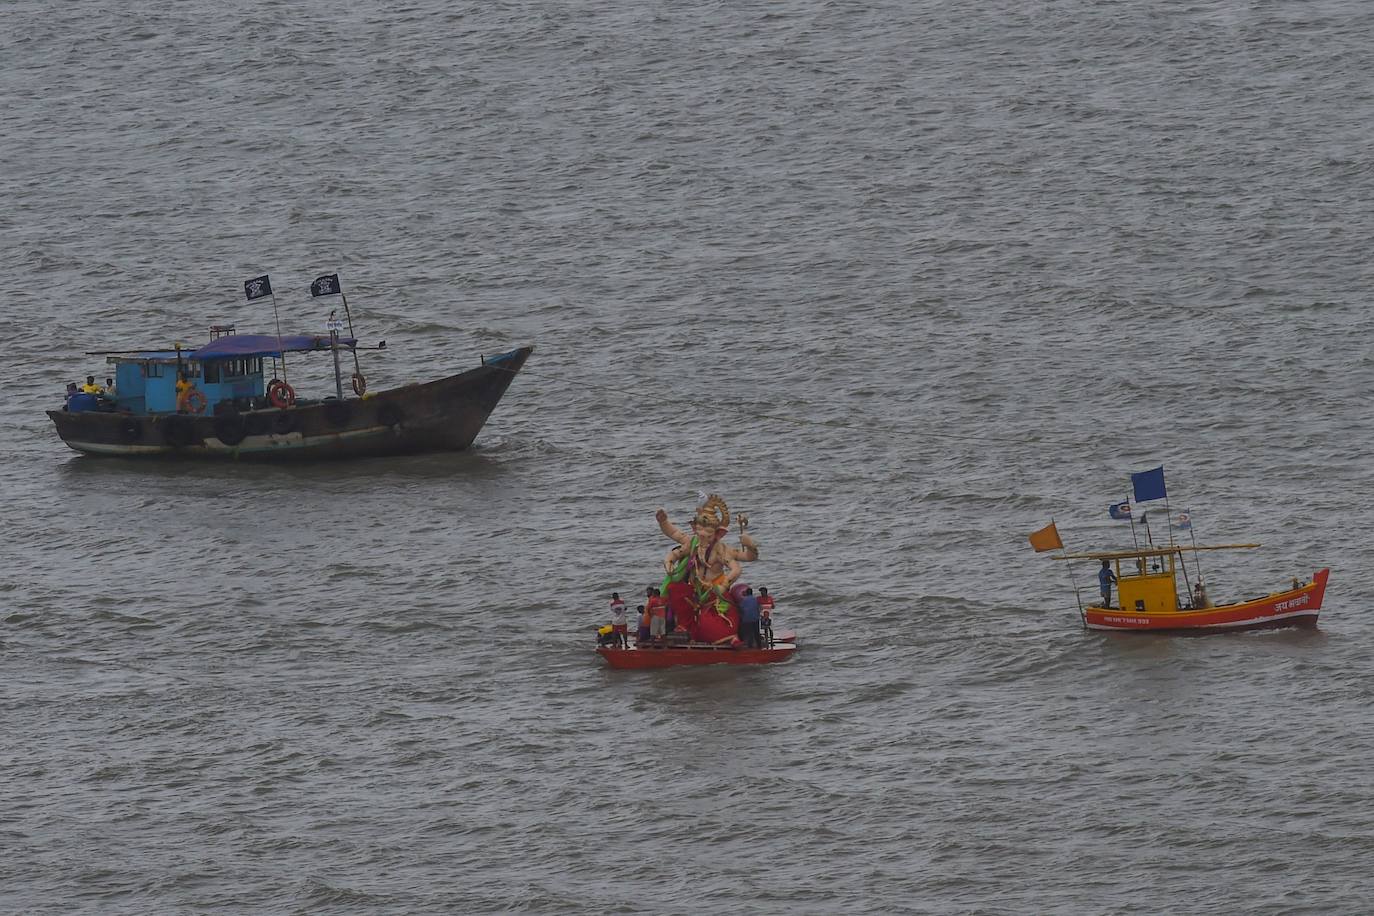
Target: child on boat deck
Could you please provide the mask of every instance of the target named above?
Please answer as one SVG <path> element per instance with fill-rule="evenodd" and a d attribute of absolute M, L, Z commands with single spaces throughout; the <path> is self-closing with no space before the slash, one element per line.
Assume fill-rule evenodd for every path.
<path fill-rule="evenodd" d="M 1111 608 L 1111 597 L 1112 583 L 1116 581 L 1116 577 L 1110 568 L 1110 561 L 1104 558 L 1101 562 L 1101 568 L 1099 572 L 1099 577 L 1100 589 L 1104 608 Z"/>
<path fill-rule="evenodd" d="M 642 646 L 647 644 L 650 638 L 650 616 L 644 605 L 637 605 L 638 624 L 637 633 L 637 644 Z"/>

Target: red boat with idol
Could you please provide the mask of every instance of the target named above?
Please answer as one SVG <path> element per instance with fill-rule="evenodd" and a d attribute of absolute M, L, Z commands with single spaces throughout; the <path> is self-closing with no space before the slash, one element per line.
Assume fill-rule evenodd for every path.
<path fill-rule="evenodd" d="M 663 534 L 675 543 L 662 562 L 665 574 L 661 587 L 649 589 L 639 633 L 633 644 L 617 639 L 601 639 L 596 651 L 615 669 L 646 669 L 690 665 L 771 663 L 789 660 L 797 652 L 797 637 L 791 630 L 774 634 L 770 626 L 760 627 L 760 602 L 749 585 L 740 581 L 743 563 L 759 559 L 759 543 L 747 533 L 748 517 L 741 513 L 734 517 L 739 529 L 739 545 L 727 541 L 732 518 L 728 506 L 718 495 L 704 495 L 686 532 L 670 523 L 666 511 L 659 509 L 655 517 Z"/>
<path fill-rule="evenodd" d="M 796 635 L 789 630 L 777 634 L 776 641 L 760 648 L 745 648 L 741 646 L 722 646 L 684 641 L 680 643 L 666 643 L 662 646 L 635 644 L 627 647 L 599 646 L 597 650 L 611 668 L 636 670 L 656 669 L 688 665 L 730 664 L 735 665 L 760 664 L 788 661 L 797 651 Z"/>

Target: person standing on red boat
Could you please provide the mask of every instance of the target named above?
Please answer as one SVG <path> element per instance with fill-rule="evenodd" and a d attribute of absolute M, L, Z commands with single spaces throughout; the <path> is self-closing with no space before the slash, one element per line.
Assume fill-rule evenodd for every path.
<path fill-rule="evenodd" d="M 665 598 L 661 596 L 658 588 L 651 586 L 646 589 L 646 614 L 652 626 L 653 615 L 661 609 L 664 620 L 664 627 L 665 633 L 673 629 L 671 611 Z"/>
<path fill-rule="evenodd" d="M 645 606 L 650 618 L 650 626 L 649 633 L 651 642 L 659 646 L 663 643 L 666 630 L 666 618 L 667 610 L 662 601 L 655 601 L 651 599 L 651 603 Z"/>
<path fill-rule="evenodd" d="M 610 606 L 612 630 L 616 645 L 620 648 L 628 648 L 626 603 L 620 597 L 617 592 L 613 592 Z"/>
<path fill-rule="evenodd" d="M 760 608 L 760 630 L 763 643 L 769 648 L 774 647 L 774 637 L 772 627 L 772 612 L 775 604 L 775 600 L 766 587 L 760 586 L 758 599 Z"/>

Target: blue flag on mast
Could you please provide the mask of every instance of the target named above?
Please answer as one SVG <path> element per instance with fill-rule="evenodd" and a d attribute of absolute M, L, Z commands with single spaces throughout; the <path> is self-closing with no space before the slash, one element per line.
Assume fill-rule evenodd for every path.
<path fill-rule="evenodd" d="M 1132 518 L 1130 502 L 1121 502 L 1109 505 L 1109 514 L 1112 519 L 1121 520 L 1129 520 Z"/>
<path fill-rule="evenodd" d="M 1165 498 L 1166 494 L 1163 469 L 1162 465 L 1152 470 L 1131 474 L 1134 495 L 1134 499 L 1137 503 L 1150 500 Z"/>

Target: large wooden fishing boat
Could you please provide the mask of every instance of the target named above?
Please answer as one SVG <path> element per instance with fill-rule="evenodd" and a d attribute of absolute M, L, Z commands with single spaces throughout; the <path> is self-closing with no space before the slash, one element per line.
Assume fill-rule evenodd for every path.
<path fill-rule="evenodd" d="M 339 296 L 345 317 L 331 309 L 324 334 L 283 335 L 270 278 L 266 274 L 243 282 L 248 302 L 270 297 L 278 331 L 275 335 L 238 335 L 232 325 L 211 326 L 209 342 L 202 346 L 101 353 L 114 368 L 113 390 L 96 384 L 92 376 L 82 391 L 70 384 L 63 409 L 47 411 L 64 443 L 89 455 L 256 460 L 310 460 L 467 449 L 534 348 L 524 347 L 482 359 L 480 366 L 449 377 L 372 393 L 362 372 L 358 350 L 386 348 L 384 340 L 374 348 L 360 347 L 353 331 L 353 319 L 338 273 L 321 275 L 309 285 L 312 299 Z M 298 397 L 287 375 L 287 353 L 329 352 L 333 358 L 334 394 L 316 398 Z M 351 357 L 354 371 L 345 387 L 341 357 Z M 273 377 L 265 376 L 269 360 Z"/>
<path fill-rule="evenodd" d="M 1199 580 L 1189 588 L 1184 551 L 1225 550 L 1251 548 L 1258 544 L 1234 544 L 1230 545 L 1152 547 L 1115 551 L 1067 554 L 1054 559 L 1106 561 L 1113 570 L 1119 606 L 1090 605 L 1081 608 L 1084 625 L 1090 629 L 1139 632 L 1182 631 L 1201 633 L 1289 627 L 1316 627 L 1330 569 L 1320 569 L 1305 583 L 1294 578 L 1291 587 L 1256 598 L 1214 605 Z M 1184 589 L 1180 598 L 1179 575 L 1184 576 Z"/>
<path fill-rule="evenodd" d="M 371 393 L 361 372 L 355 372 L 346 389 L 339 367 L 339 354 L 356 355 L 357 340 L 334 332 L 321 335 L 238 335 L 229 328 L 215 328 L 210 342 L 199 347 L 106 354 L 114 370 L 114 392 L 72 394 L 62 409 L 48 411 L 60 437 L 70 448 L 89 455 L 256 460 L 309 460 L 467 449 L 534 348 L 524 347 L 484 358 L 477 367 L 448 377 Z M 283 377 L 265 378 L 265 360 L 283 361 L 286 353 L 330 352 L 334 355 L 335 392 L 321 398 L 299 398 Z"/>
<path fill-rule="evenodd" d="M 797 637 L 791 630 L 779 633 L 770 645 L 759 648 L 746 648 L 739 646 L 692 643 L 659 646 L 649 645 L 633 645 L 623 648 L 603 645 L 596 649 L 612 668 L 641 670 L 696 665 L 729 664 L 735 665 L 783 662 L 793 658 L 797 650 Z"/>

